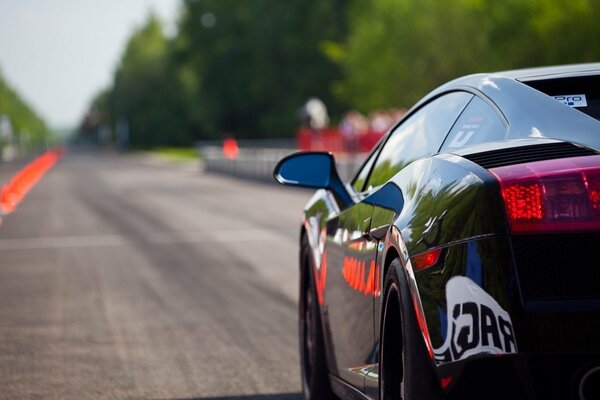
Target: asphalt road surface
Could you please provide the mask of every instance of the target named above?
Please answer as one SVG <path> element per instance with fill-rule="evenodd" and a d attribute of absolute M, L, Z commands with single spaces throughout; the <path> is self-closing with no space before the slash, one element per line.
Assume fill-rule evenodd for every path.
<path fill-rule="evenodd" d="M 297 237 L 302 206 L 310 196 L 309 192 L 200 173 L 195 166 L 167 164 L 138 156 L 71 154 L 59 162 L 33 189 L 12 215 L 5 217 L 0 226 L 0 399 L 92 399 L 113 398 L 142 399 L 271 400 L 300 399 L 296 307 L 297 283 Z M 8 174 L 6 167 L 0 177 L 4 182 Z"/>

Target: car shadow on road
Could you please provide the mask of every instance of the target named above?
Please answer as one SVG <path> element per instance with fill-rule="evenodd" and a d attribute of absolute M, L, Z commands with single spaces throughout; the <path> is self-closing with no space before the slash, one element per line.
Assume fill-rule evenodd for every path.
<path fill-rule="evenodd" d="M 171 399 L 174 400 L 302 400 L 303 398 L 302 393 L 283 393 L 279 394 L 259 395 L 261 394 L 253 395 L 232 396 L 220 397 L 200 397 L 181 399 Z"/>

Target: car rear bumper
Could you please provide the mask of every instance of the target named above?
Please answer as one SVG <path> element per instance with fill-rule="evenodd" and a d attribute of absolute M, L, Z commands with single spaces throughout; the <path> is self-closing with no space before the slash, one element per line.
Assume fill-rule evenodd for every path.
<path fill-rule="evenodd" d="M 600 352 L 590 354 L 524 354 L 479 356 L 440 365 L 438 371 L 449 399 L 579 399 L 582 393 L 586 399 L 600 399 Z"/>

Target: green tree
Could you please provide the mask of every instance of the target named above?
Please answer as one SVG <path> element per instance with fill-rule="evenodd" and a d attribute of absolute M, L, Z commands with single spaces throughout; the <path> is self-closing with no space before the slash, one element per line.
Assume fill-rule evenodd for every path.
<path fill-rule="evenodd" d="M 339 68 L 323 54 L 323 45 L 330 41 L 340 41 L 344 36 L 346 21 L 344 11 L 346 2 L 342 0 L 313 1 L 299 0 L 253 0 L 249 1 L 227 0 L 184 1 L 184 13 L 180 24 L 181 56 L 192 68 L 198 78 L 197 104 L 202 104 L 202 111 L 199 115 L 204 135 L 214 137 L 227 133 L 248 137 L 279 137 L 292 135 L 297 126 L 296 112 L 310 95 L 319 97 L 335 112 L 340 110 L 341 106 L 331 91 L 331 81 L 340 77 Z"/>
<path fill-rule="evenodd" d="M 112 86 L 94 100 L 91 106 L 109 117 L 112 124 L 124 119 L 128 121 L 131 145 L 135 147 L 149 147 L 161 145 L 189 145 L 195 140 L 217 138 L 230 134 L 240 137 L 278 137 L 293 136 L 298 126 L 297 111 L 309 97 L 320 97 L 334 114 L 339 114 L 344 107 L 331 90 L 332 82 L 341 78 L 340 67 L 324 54 L 331 53 L 331 44 L 338 43 L 345 37 L 347 0 L 286 0 L 184 0 L 176 37 L 166 39 L 159 22 L 152 14 L 145 25 L 133 33 L 117 68 Z"/>
<path fill-rule="evenodd" d="M 600 25 L 596 23 L 600 10 L 600 2 L 593 0 L 508 0 L 504 1 L 482 0 L 375 0 L 368 2 L 354 2 L 349 13 L 350 30 L 346 39 L 341 44 L 337 60 L 345 75 L 336 85 L 336 93 L 344 100 L 366 112 L 376 108 L 411 105 L 431 89 L 444 82 L 464 74 L 533 66 L 591 61 L 600 59 L 600 45 L 593 39 L 600 36 Z"/>
<path fill-rule="evenodd" d="M 193 141 L 188 128 L 189 121 L 185 81 L 181 73 L 183 69 L 177 66 L 172 57 L 171 43 L 165 36 L 160 22 L 152 13 L 145 24 L 133 33 L 127 44 L 116 71 L 112 87 L 99 94 L 92 102 L 92 106 L 108 116 L 109 121 L 114 125 L 122 119 L 128 122 L 130 146 L 143 148 L 168 145 L 190 145 Z"/>
<path fill-rule="evenodd" d="M 131 144 L 138 147 L 165 145 L 188 145 L 199 139 L 221 138 L 225 133 L 241 137 L 292 137 L 298 125 L 297 111 L 309 97 L 316 96 L 325 102 L 334 118 L 350 107 L 366 112 L 381 108 L 410 106 L 431 89 L 451 79 L 465 74 L 530 66 L 590 61 L 600 58 L 600 44 L 594 39 L 600 36 L 600 1 L 593 0 L 382 0 L 183 0 L 177 36 L 167 39 L 158 20 L 152 14 L 145 25 L 133 33 L 116 71 L 113 85 L 93 103 L 113 122 L 123 119 L 129 121 Z"/>
<path fill-rule="evenodd" d="M 342 49 L 342 54 L 339 61 L 344 71 L 344 79 L 337 84 L 337 94 L 364 112 L 379 108 L 410 105 L 420 98 L 426 91 L 457 75 L 467 72 L 476 71 L 479 63 L 476 57 L 484 41 L 477 37 L 468 46 L 463 45 L 470 40 L 469 33 L 472 25 L 469 10 L 450 0 L 375 0 L 371 2 L 355 2 L 350 13 L 350 31 Z"/>
<path fill-rule="evenodd" d="M 13 130 L 15 143 L 18 143 L 23 150 L 28 151 L 40 149 L 48 143 L 52 138 L 52 134 L 48 127 L 38 114 L 14 91 L 0 73 L 0 116 L 5 115 L 9 117 Z M 0 148 L 2 147 L 2 143 L 0 143 Z"/>

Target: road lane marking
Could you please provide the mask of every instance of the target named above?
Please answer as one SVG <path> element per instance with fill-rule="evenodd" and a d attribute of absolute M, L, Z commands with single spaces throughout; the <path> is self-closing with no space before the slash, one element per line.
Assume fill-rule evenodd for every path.
<path fill-rule="evenodd" d="M 143 236 L 135 235 L 111 234 L 49 237 L 0 239 L 0 251 L 17 250 L 57 249 L 78 248 L 92 248 L 118 246 L 126 246 L 137 242 L 153 244 L 204 243 L 264 242 L 285 240 L 284 237 L 297 233 L 297 229 L 239 229 L 238 230 L 196 231 L 152 232 Z"/>

